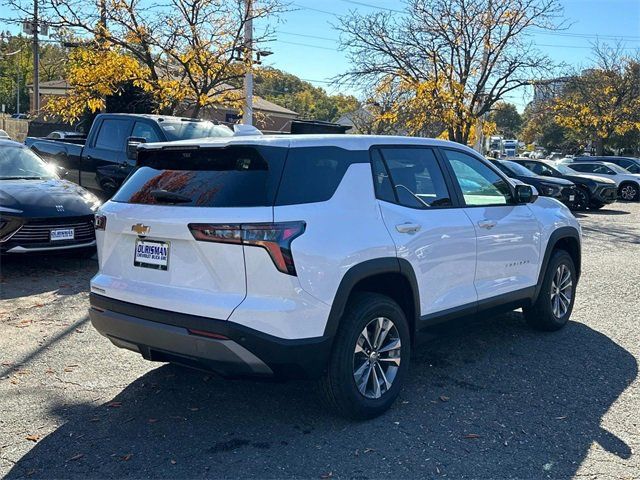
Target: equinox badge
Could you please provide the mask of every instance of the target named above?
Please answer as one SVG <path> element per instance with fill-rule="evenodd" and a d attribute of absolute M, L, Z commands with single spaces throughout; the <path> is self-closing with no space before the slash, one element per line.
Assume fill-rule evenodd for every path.
<path fill-rule="evenodd" d="M 146 235 L 150 232 L 150 227 L 139 223 L 138 224 L 132 225 L 131 230 L 139 235 Z"/>

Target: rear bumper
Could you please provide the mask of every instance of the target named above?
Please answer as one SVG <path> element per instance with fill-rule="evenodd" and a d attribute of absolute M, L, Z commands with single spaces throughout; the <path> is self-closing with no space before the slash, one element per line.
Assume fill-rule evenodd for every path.
<path fill-rule="evenodd" d="M 298 378 L 318 378 L 324 370 L 330 354 L 332 337 L 323 337 L 294 340 L 278 338 L 229 321 L 213 319 L 142 306 L 91 293 L 90 298 L 90 316 L 93 326 L 116 346 L 140 353 L 148 360 L 179 363 L 189 366 L 210 370 L 225 376 L 250 376 Z M 216 338 L 193 333 L 192 331 L 212 333 Z"/>

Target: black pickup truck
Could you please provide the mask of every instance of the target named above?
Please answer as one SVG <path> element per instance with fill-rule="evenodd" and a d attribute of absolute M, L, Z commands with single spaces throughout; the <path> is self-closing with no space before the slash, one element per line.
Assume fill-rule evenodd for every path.
<path fill-rule="evenodd" d="M 52 139 L 28 137 L 25 144 L 47 161 L 54 163 L 68 172 L 65 178 L 109 198 L 114 193 L 135 165 L 137 146 L 141 143 L 162 142 L 209 137 L 232 136 L 233 132 L 228 127 L 197 119 L 143 114 L 98 114 L 94 120 L 86 139 Z"/>

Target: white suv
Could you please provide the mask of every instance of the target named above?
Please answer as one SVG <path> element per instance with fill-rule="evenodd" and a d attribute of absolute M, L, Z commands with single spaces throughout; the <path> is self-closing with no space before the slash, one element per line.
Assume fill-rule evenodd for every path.
<path fill-rule="evenodd" d="M 91 282 L 91 319 L 95 328 L 117 345 L 142 354 L 147 359 L 207 368 L 226 376 L 247 375 L 319 378 L 327 399 L 343 416 L 369 418 L 386 411 L 397 396 L 408 370 L 410 352 L 416 331 L 437 322 L 486 310 L 510 310 L 522 306 L 527 321 L 536 328 L 553 331 L 565 325 L 571 313 L 580 272 L 581 236 L 580 226 L 567 208 L 555 200 L 537 195 L 533 187 L 513 182 L 469 148 L 449 142 L 419 138 L 335 135 L 249 136 L 144 145 L 139 152 L 138 167 L 112 199 L 102 206 L 96 220 L 100 270 Z"/>

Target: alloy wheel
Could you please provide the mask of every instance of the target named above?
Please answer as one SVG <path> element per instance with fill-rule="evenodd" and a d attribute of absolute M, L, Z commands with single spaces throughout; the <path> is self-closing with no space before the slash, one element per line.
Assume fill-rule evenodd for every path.
<path fill-rule="evenodd" d="M 359 392 L 365 397 L 375 399 L 379 398 L 390 389 L 398 372 L 401 360 L 401 342 L 398 330 L 395 325 L 388 317 L 377 317 L 369 322 L 359 335 L 355 346 L 353 360 L 353 376 Z"/>
<path fill-rule="evenodd" d="M 626 185 L 622 187 L 620 191 L 620 195 L 623 200 L 630 201 L 635 199 L 637 195 L 637 189 L 632 185 Z"/>
<path fill-rule="evenodd" d="M 550 297 L 552 310 L 554 316 L 559 319 L 565 316 L 571 304 L 573 293 L 573 284 L 571 271 L 568 266 L 563 263 L 557 266 L 557 268 L 551 283 L 551 293 Z"/>

